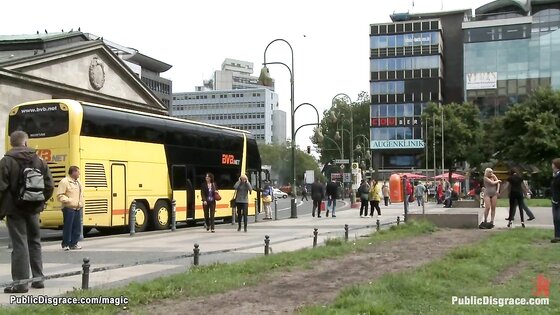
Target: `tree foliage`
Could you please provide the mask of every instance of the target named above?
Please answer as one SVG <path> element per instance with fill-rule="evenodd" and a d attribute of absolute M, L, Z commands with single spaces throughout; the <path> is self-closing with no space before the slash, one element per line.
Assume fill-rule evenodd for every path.
<path fill-rule="evenodd" d="M 433 161 L 433 147 L 435 144 L 436 168 L 441 168 L 442 140 L 444 145 L 444 162 L 446 168 L 453 167 L 456 163 L 465 161 L 472 165 L 477 165 L 487 159 L 488 151 L 484 146 L 482 124 L 479 113 L 478 107 L 472 104 L 468 103 L 459 104 L 453 103 L 441 106 L 430 102 L 423 111 L 422 118 L 424 133 L 427 129 L 427 139 L 425 139 L 428 149 L 428 168 L 434 168 Z M 442 138 L 442 113 L 443 115 L 443 141 Z M 422 164 L 425 165 L 425 159 Z"/>
<path fill-rule="evenodd" d="M 370 98 L 368 92 L 360 92 L 355 102 L 349 103 L 346 98 L 336 98 L 330 109 L 323 111 L 323 118 L 320 124 L 322 133 L 324 137 L 321 142 L 314 136 L 310 139 L 320 153 L 320 162 L 326 163 L 334 159 L 349 159 L 350 155 L 350 136 L 352 127 L 350 121 L 352 116 L 353 123 L 354 147 L 359 144 L 363 147 L 369 147 L 368 141 L 370 137 Z M 357 150 L 354 155 L 357 157 L 360 153 Z M 335 136 L 338 130 L 339 137 Z"/>
<path fill-rule="evenodd" d="M 271 165 L 272 175 L 276 177 L 280 185 L 286 185 L 292 182 L 291 148 L 285 145 L 271 144 L 260 144 L 259 149 L 263 166 L 264 165 Z M 317 161 L 311 156 L 297 147 L 295 156 L 296 162 L 296 176 L 297 184 L 300 185 L 303 181 L 303 175 L 306 170 L 315 170 L 315 176 L 321 176 Z"/>
<path fill-rule="evenodd" d="M 550 88 L 542 88 L 537 90 L 532 94 L 523 102 L 512 106 L 500 120 L 495 129 L 497 133 L 497 148 L 499 152 L 498 156 L 503 159 L 532 164 L 536 165 L 545 163 L 549 164 L 552 159 L 560 156 L 560 92 L 551 90 Z"/>

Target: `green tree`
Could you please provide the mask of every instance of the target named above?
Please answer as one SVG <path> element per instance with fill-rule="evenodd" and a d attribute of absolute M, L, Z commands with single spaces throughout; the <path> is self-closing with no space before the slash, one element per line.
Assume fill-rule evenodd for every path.
<path fill-rule="evenodd" d="M 503 159 L 510 160 L 538 165 L 545 163 L 550 163 L 551 160 L 559 156 L 560 140 L 560 92 L 551 90 L 550 88 L 541 88 L 532 93 L 524 102 L 511 106 L 494 130 L 497 134 L 497 148 L 499 152 L 498 156 Z"/>
<path fill-rule="evenodd" d="M 456 163 L 465 161 L 472 165 L 477 165 L 489 158 L 486 155 L 487 150 L 483 149 L 483 136 L 482 125 L 478 107 L 472 104 L 468 103 L 459 104 L 453 103 L 441 106 L 434 103 L 429 103 L 425 108 L 422 115 L 422 120 L 425 132 L 427 129 L 428 161 L 428 168 L 434 168 L 433 161 L 433 146 L 435 143 L 436 153 L 436 168 L 441 168 L 442 132 L 442 113 L 443 115 L 443 128 L 444 162 L 446 168 L 454 167 Z M 425 165 L 425 161 L 421 165 Z"/>
<path fill-rule="evenodd" d="M 539 168 L 540 172 L 532 177 L 532 184 L 536 187 L 548 187 L 550 180 L 550 160 L 560 156 L 560 91 L 554 91 L 549 87 L 536 90 L 523 102 L 510 107 L 503 117 L 499 119 L 494 127 L 497 157 L 498 159 L 534 165 Z"/>
<path fill-rule="evenodd" d="M 350 155 L 350 137 L 351 125 L 350 121 L 352 116 L 353 121 L 354 145 L 359 144 L 363 147 L 369 147 L 369 143 L 365 143 L 364 137 L 370 139 L 370 98 L 368 92 L 360 92 L 355 102 L 348 103 L 346 98 L 337 98 L 332 107 L 323 112 L 323 118 L 320 123 L 322 135 L 324 136 L 321 142 L 314 136 L 310 138 L 312 142 L 320 153 L 320 162 L 326 163 L 334 159 L 349 159 Z"/>
<path fill-rule="evenodd" d="M 272 173 L 277 175 L 278 183 L 281 185 L 286 185 L 293 182 L 292 180 L 291 148 L 286 145 L 272 144 L 260 144 L 259 148 L 262 164 L 271 166 Z M 296 179 L 297 185 L 301 185 L 303 182 L 303 175 L 306 170 L 314 170 L 316 177 L 322 178 L 320 173 L 319 166 L 314 157 L 296 147 Z"/>

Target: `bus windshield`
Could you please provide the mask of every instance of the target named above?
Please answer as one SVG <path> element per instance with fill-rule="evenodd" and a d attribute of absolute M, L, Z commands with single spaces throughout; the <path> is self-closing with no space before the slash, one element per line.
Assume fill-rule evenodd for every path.
<path fill-rule="evenodd" d="M 36 104 L 19 107 L 17 113 L 9 116 L 9 134 L 15 131 L 20 130 L 24 131 L 28 134 L 30 138 L 40 138 L 57 136 L 68 132 L 69 124 L 69 120 L 68 111 L 61 108 L 60 104 L 52 103 L 45 104 Z"/>

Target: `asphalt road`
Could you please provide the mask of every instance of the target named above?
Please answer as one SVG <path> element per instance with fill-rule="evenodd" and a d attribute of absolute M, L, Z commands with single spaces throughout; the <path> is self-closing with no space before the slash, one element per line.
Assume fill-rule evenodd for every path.
<path fill-rule="evenodd" d="M 291 216 L 291 211 L 290 207 L 291 201 L 290 197 L 283 199 L 277 199 L 276 205 L 277 211 L 277 216 L 278 220 L 289 219 Z M 56 230 L 42 229 L 41 231 L 42 241 L 58 241 L 62 239 L 62 231 Z M 303 215 L 310 214 L 312 210 L 312 202 L 309 197 L 309 201 L 301 201 L 301 195 L 297 200 L 298 215 Z M 7 229 L 3 220 L 0 224 L 0 246 L 7 246 L 9 238 Z M 198 226 L 188 226 L 185 224 L 178 224 L 177 228 L 199 228 L 203 223 L 198 221 Z M 84 237 L 96 237 L 102 235 L 94 229 Z M 259 213 L 256 220 L 261 221 L 264 217 L 264 213 Z M 337 203 L 337 208 L 339 208 L 345 204 L 338 200 Z M 273 201 L 272 205 L 273 217 L 274 217 L 275 204 Z M 249 218 L 249 222 L 255 221 L 253 216 Z M 346 199 L 347 204 L 350 199 Z"/>

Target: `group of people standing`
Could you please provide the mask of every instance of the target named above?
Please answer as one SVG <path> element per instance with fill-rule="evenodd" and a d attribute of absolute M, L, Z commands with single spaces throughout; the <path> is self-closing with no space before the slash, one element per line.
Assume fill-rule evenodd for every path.
<path fill-rule="evenodd" d="M 374 214 L 374 210 L 376 210 L 378 215 L 381 215 L 381 210 L 379 205 L 383 197 L 386 206 L 388 206 L 389 198 L 389 189 L 385 183 L 382 188 L 380 184 L 376 179 L 372 179 L 369 182 L 364 179 L 358 189 L 358 193 L 360 197 L 361 204 L 360 211 L 360 217 L 362 218 L 368 216 L 368 205 L 370 208 L 370 215 L 372 218 Z"/>

